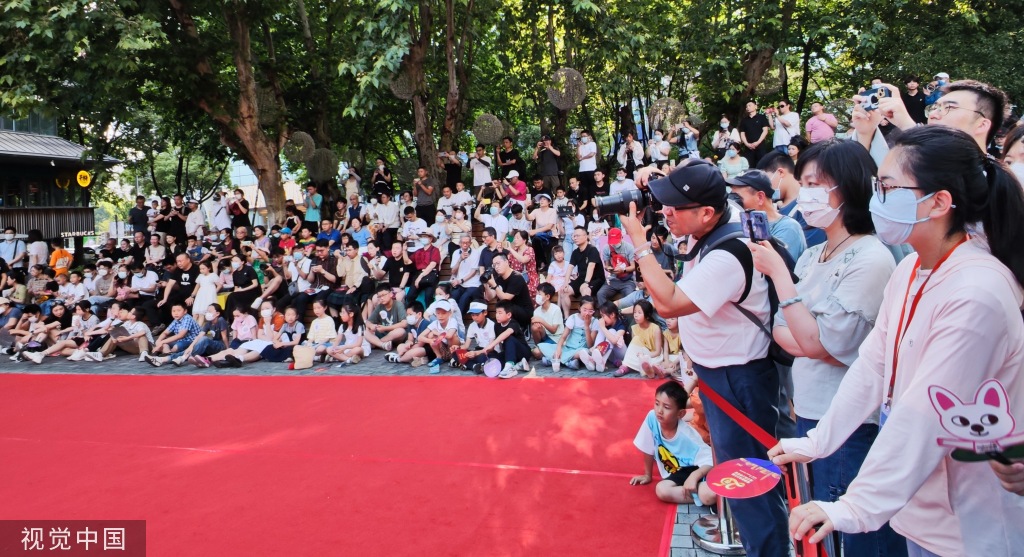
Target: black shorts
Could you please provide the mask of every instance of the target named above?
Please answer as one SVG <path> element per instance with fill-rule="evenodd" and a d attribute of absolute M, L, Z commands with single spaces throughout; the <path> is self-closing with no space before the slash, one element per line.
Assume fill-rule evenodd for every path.
<path fill-rule="evenodd" d="M 698 466 L 685 466 L 687 467 L 682 467 L 675 472 L 671 474 L 666 479 L 674 482 L 678 486 L 682 486 L 691 474 L 699 468 Z"/>

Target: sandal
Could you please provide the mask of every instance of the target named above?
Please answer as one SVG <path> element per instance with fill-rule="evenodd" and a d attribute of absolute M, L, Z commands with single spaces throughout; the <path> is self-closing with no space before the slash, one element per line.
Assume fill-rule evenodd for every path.
<path fill-rule="evenodd" d="M 613 374 L 614 377 L 622 377 L 628 374 L 632 370 L 624 365 L 616 370 Z"/>

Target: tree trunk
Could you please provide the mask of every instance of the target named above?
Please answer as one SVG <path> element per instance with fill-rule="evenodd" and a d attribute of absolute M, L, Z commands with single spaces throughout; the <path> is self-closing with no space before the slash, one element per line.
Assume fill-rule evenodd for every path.
<path fill-rule="evenodd" d="M 445 51 L 448 76 L 448 88 L 443 122 L 440 137 L 440 150 L 445 151 L 453 149 L 463 124 L 468 105 L 465 99 L 468 86 L 468 74 L 466 64 L 466 45 L 471 26 L 474 0 L 469 0 L 461 29 L 461 35 L 456 40 L 455 0 L 445 0 L 446 16 L 446 34 Z"/>
<path fill-rule="evenodd" d="M 433 134 L 433 128 L 428 103 L 428 91 L 425 74 L 426 53 L 430 45 L 430 38 L 432 30 L 432 9 L 430 0 L 420 0 L 418 29 L 416 21 L 411 15 L 410 26 L 411 45 L 405 61 L 405 65 L 412 81 L 415 92 L 412 99 L 414 120 L 414 139 L 418 152 L 420 165 L 425 167 L 429 176 L 439 181 L 439 171 L 437 162 L 437 148 Z M 435 188 L 435 196 L 438 192 L 439 188 Z"/>
<path fill-rule="evenodd" d="M 809 38 L 804 44 L 802 60 L 802 70 L 801 87 L 796 109 L 798 113 L 802 112 L 805 103 L 807 99 L 807 94 L 810 78 L 810 58 L 813 51 L 813 42 Z"/>

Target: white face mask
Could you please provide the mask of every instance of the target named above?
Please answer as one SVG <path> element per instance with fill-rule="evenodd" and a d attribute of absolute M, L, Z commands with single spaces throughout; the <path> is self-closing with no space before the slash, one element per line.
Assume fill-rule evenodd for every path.
<path fill-rule="evenodd" d="M 378 202 L 376 198 L 372 199 L 371 200 L 370 202 L 372 206 L 376 206 Z"/>
<path fill-rule="evenodd" d="M 456 213 L 455 215 L 455 219 L 459 221 L 464 220 L 465 216 L 459 213 Z"/>
<path fill-rule="evenodd" d="M 728 129 L 729 125 L 729 122 L 725 121 L 723 121 L 719 123 L 722 130 Z"/>
<path fill-rule="evenodd" d="M 265 319 L 269 319 L 273 314 L 273 310 L 261 310 L 261 314 Z"/>
<path fill-rule="evenodd" d="M 655 134 L 654 138 L 656 141 L 660 141 L 663 139 L 663 135 L 661 134 Z"/>
<path fill-rule="evenodd" d="M 236 194 L 235 197 L 236 200 L 240 200 L 244 197 L 240 194 Z"/>
<path fill-rule="evenodd" d="M 490 210 L 490 214 L 493 216 L 497 215 L 500 211 L 500 209 L 495 207 L 492 207 Z"/>
<path fill-rule="evenodd" d="M 411 316 L 407 316 L 406 320 L 409 325 L 415 325 L 417 321 L 417 319 L 415 315 L 409 315 Z"/>
<path fill-rule="evenodd" d="M 103 268 L 99 269 L 98 269 L 97 273 L 99 277 L 104 277 L 108 274 L 108 270 Z"/>
<path fill-rule="evenodd" d="M 84 278 L 87 279 L 92 279 L 94 275 L 92 274 L 94 273 L 84 273 Z"/>
<path fill-rule="evenodd" d="M 878 237 L 883 243 L 893 246 L 905 243 L 915 224 L 931 220 L 929 216 L 917 219 L 917 206 L 934 195 L 934 192 L 918 199 L 911 190 L 902 188 L 887 190 L 884 203 L 878 195 L 873 195 L 869 204 L 869 210 Z"/>
<path fill-rule="evenodd" d="M 829 205 L 829 193 L 837 187 L 827 189 L 819 188 L 800 188 L 798 195 L 798 205 L 808 225 L 817 228 L 824 229 L 831 225 L 839 215 L 839 211 L 842 206 L 834 208 Z"/>
<path fill-rule="evenodd" d="M 581 139 L 581 143 L 584 144 L 588 144 L 590 140 L 589 137 L 582 137 Z"/>
<path fill-rule="evenodd" d="M 446 219 L 443 217 L 440 216 L 436 217 L 435 221 L 437 224 L 441 224 L 445 222 Z"/>
<path fill-rule="evenodd" d="M 625 176 L 616 176 L 616 181 L 621 182 L 625 180 Z"/>
<path fill-rule="evenodd" d="M 10 233 L 8 233 L 4 235 L 5 240 L 8 241 L 13 241 L 14 239 L 14 234 Z"/>
<path fill-rule="evenodd" d="M 232 261 L 231 266 L 233 269 L 237 269 L 241 267 L 241 264 L 237 262 L 233 262 Z"/>
<path fill-rule="evenodd" d="M 203 315 L 207 321 L 211 321 L 215 319 L 215 314 L 212 312 L 207 312 Z"/>
<path fill-rule="evenodd" d="M 535 297 L 536 304 L 539 306 L 543 305 L 544 301 L 544 297 L 542 294 L 538 293 Z"/>
<path fill-rule="evenodd" d="M 123 272 L 118 272 L 117 275 L 120 279 L 126 279 L 129 273 L 121 271 Z"/>
<path fill-rule="evenodd" d="M 378 170 L 383 171 L 384 171 L 385 167 L 384 165 L 378 165 Z"/>
<path fill-rule="evenodd" d="M 425 237 L 419 239 L 421 245 L 424 246 L 428 246 L 430 243 L 430 239 Z"/>

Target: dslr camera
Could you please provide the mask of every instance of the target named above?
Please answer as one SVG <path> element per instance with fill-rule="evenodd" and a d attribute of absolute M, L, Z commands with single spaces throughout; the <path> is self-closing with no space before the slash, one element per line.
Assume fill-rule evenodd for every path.
<path fill-rule="evenodd" d="M 489 282 L 493 276 L 493 269 L 488 267 L 480 276 L 480 280 L 485 283 Z"/>
<path fill-rule="evenodd" d="M 594 198 L 599 217 L 603 217 L 615 214 L 628 215 L 630 202 L 635 203 L 638 215 L 642 213 L 648 206 L 656 211 L 661 209 L 663 205 L 654 198 L 647 186 L 643 188 L 625 190 L 611 195 Z M 655 172 L 650 175 L 649 180 L 659 179 L 665 176 L 662 172 Z"/>

